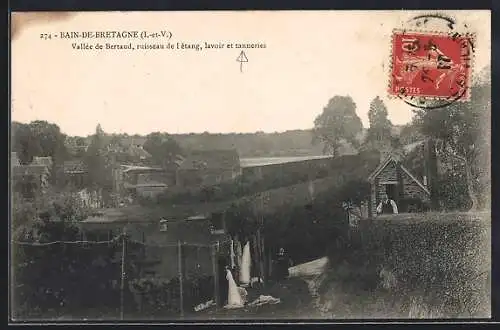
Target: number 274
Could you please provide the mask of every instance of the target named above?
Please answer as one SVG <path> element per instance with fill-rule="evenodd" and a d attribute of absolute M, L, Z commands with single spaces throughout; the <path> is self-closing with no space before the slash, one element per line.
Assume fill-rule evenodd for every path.
<path fill-rule="evenodd" d="M 47 40 L 47 39 L 51 39 L 52 35 L 51 37 L 51 34 L 43 33 L 41 34 L 40 35 L 40 39 Z"/>

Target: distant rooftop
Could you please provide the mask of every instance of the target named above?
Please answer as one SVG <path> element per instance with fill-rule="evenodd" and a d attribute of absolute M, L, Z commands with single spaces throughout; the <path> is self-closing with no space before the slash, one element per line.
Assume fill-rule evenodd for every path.
<path fill-rule="evenodd" d="M 303 156 L 281 157 L 266 157 L 244 158 L 240 158 L 241 167 L 245 168 L 252 167 L 281 164 L 293 162 L 298 162 L 307 160 L 320 159 L 326 159 L 332 157 L 328 155 L 324 155 L 322 156 Z"/>

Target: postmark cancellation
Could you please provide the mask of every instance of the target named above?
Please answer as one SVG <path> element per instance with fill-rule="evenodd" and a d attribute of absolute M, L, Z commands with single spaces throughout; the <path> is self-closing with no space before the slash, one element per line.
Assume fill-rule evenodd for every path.
<path fill-rule="evenodd" d="M 418 31 L 419 30 L 404 30 L 394 29 L 391 40 L 391 64 L 388 93 L 390 97 L 398 97 L 404 99 L 418 99 L 422 101 L 437 100 L 449 102 L 470 100 L 470 84 L 472 73 L 475 34 L 471 33 Z"/>

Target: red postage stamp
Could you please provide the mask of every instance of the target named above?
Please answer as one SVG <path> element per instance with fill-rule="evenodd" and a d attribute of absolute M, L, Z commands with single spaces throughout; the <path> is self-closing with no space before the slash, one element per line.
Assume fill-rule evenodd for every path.
<path fill-rule="evenodd" d="M 432 32 L 418 32 L 394 31 L 392 41 L 392 66 L 391 70 L 389 94 L 395 96 L 455 100 L 468 100 L 470 96 L 469 84 L 471 76 L 471 69 L 473 46 L 473 34 L 443 34 Z"/>

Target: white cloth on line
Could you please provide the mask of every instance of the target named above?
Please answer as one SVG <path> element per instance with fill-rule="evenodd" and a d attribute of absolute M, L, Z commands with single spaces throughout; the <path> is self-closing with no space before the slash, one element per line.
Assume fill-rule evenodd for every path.
<path fill-rule="evenodd" d="M 228 293 L 228 302 L 226 306 L 223 307 L 226 308 L 230 309 L 234 308 L 240 308 L 244 306 L 244 303 L 242 298 L 240 294 L 240 290 L 236 284 L 233 278 L 232 274 L 230 270 L 226 270 L 226 278 L 228 281 L 229 288 Z"/>
<path fill-rule="evenodd" d="M 234 242 L 235 241 L 231 240 L 230 249 L 230 258 L 231 268 L 232 270 L 235 266 L 235 257 L 234 246 Z"/>
<path fill-rule="evenodd" d="M 250 248 L 250 243 L 248 242 L 247 241 L 243 249 L 242 260 L 241 268 L 240 273 L 240 283 L 243 285 L 248 285 L 250 282 L 251 261 Z"/>

